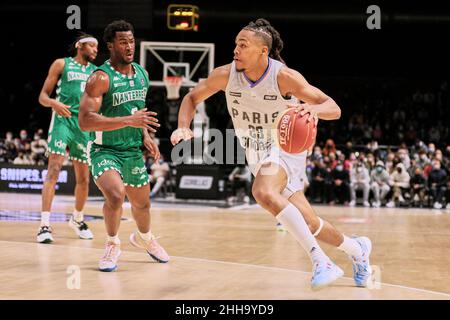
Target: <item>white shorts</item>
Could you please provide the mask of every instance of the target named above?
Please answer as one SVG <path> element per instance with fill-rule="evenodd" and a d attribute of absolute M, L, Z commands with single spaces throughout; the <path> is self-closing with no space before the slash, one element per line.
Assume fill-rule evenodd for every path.
<path fill-rule="evenodd" d="M 288 178 L 288 182 L 286 187 L 282 194 L 284 197 L 289 198 L 293 193 L 304 190 L 305 184 L 308 184 L 306 173 L 306 165 L 307 151 L 297 154 L 293 154 L 287 153 L 280 149 L 276 146 L 272 146 L 268 151 L 257 152 L 247 149 L 246 152 L 246 156 L 249 167 L 253 175 L 255 176 L 259 173 L 268 175 L 275 174 L 276 167 L 271 166 L 263 168 L 261 168 L 262 165 L 268 163 L 273 163 L 281 167 L 286 171 Z"/>

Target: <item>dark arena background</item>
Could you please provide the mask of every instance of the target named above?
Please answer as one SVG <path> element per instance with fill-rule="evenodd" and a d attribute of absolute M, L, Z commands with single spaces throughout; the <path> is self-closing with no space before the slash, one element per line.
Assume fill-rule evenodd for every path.
<path fill-rule="evenodd" d="M 449 57 L 450 11 L 443 1 L 241 1 L 185 1 L 119 0 L 36 2 L 19 0 L 0 2 L 2 69 L 0 90 L 0 279 L 0 299 L 129 300 L 338 300 L 450 300 L 450 68 Z M 42 192 L 49 170 L 47 143 L 52 110 L 39 104 L 39 95 L 54 59 L 70 56 L 68 49 L 82 30 L 98 39 L 98 53 L 93 64 L 99 66 L 109 58 L 108 48 L 102 39 L 105 26 L 118 18 L 133 23 L 136 48 L 133 60 L 148 71 L 150 83 L 145 101 L 146 108 L 156 112 L 161 126 L 153 137 L 163 157 L 155 162 L 147 149 L 142 148 L 145 170 L 150 176 L 151 230 L 170 256 L 168 264 L 154 263 L 144 251 L 129 244 L 128 235 L 137 230 L 129 200 L 124 201 L 119 235 L 122 253 L 115 273 L 99 272 L 97 266 L 103 254 L 107 235 L 102 207 L 105 199 L 90 174 L 89 195 L 83 209 L 84 219 L 94 235 L 93 240 L 81 240 L 67 225 L 74 209 L 75 168 L 71 159 L 65 159 L 56 184 L 50 217 L 54 240 L 50 245 L 36 242 L 41 216 Z M 354 286 L 351 258 L 331 244 L 318 241 L 323 250 L 344 272 L 344 276 L 322 290 L 310 290 L 311 263 L 308 255 L 284 226 L 263 208 L 252 192 L 254 181 L 235 137 L 224 91 L 218 92 L 199 105 L 191 127 L 195 139 L 179 144 L 191 148 L 181 162 L 170 141 L 171 133 L 177 129 L 179 109 L 184 96 L 215 68 L 232 62 L 236 36 L 250 21 L 266 18 L 280 34 L 285 46 L 281 54 L 287 66 L 300 72 L 308 82 L 332 98 L 341 108 L 341 118 L 331 121 L 319 120 L 316 143 L 309 151 L 304 169 L 305 195 L 316 214 L 347 235 L 364 235 L 371 239 L 371 275 L 367 287 Z M 179 319 L 193 311 L 178 303 L 166 310 L 171 319 Z M 223 141 L 211 152 L 214 134 L 221 134 Z M 259 301 L 267 308 L 271 301 Z"/>

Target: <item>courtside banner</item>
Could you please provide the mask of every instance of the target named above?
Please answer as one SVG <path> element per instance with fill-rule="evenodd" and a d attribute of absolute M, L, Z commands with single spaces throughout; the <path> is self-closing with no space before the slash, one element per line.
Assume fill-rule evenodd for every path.
<path fill-rule="evenodd" d="M 47 175 L 47 166 L 27 165 L 17 165 L 0 163 L 0 192 L 29 193 L 42 193 L 43 184 Z M 60 173 L 55 189 L 58 194 L 73 195 L 75 184 L 76 184 L 74 170 L 72 166 L 63 166 Z M 101 195 L 101 194 L 92 179 L 90 179 L 90 195 Z"/>

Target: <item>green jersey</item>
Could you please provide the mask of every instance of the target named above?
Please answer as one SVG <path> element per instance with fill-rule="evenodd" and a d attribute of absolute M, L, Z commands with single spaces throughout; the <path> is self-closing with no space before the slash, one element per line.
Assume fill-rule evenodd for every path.
<path fill-rule="evenodd" d="M 78 118 L 78 114 L 81 97 L 84 91 L 87 79 L 96 68 L 94 64 L 88 62 L 86 66 L 79 63 L 71 57 L 64 58 L 64 63 L 65 61 L 63 72 L 57 84 L 56 95 L 56 99 L 62 103 L 71 107 L 69 110 L 72 114 L 72 117 Z"/>
<path fill-rule="evenodd" d="M 106 117 L 119 117 L 128 116 L 141 109 L 145 108 L 145 101 L 149 84 L 148 76 L 144 68 L 138 64 L 133 62 L 134 76 L 129 76 L 125 75 L 115 70 L 108 60 L 97 69 L 106 73 L 109 78 L 109 88 L 108 93 L 104 94 L 102 104 L 99 111 L 100 114 Z M 91 132 L 91 139 L 97 145 L 123 151 L 138 151 L 142 143 L 142 128 L 126 127 L 118 130 L 109 131 Z"/>

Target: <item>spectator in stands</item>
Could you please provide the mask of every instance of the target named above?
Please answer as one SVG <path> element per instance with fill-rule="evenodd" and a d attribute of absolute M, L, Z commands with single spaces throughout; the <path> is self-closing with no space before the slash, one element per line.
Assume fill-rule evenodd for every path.
<path fill-rule="evenodd" d="M 150 168 L 151 169 L 150 182 L 155 184 L 154 185 L 150 193 L 150 197 L 153 198 L 157 195 L 161 187 L 162 187 L 168 176 L 170 171 L 170 168 L 167 162 L 164 161 L 164 157 L 161 153 L 160 158 L 160 159 L 152 164 Z"/>
<path fill-rule="evenodd" d="M 390 185 L 393 191 L 390 201 L 385 205 L 390 208 L 394 207 L 397 199 L 401 205 L 405 203 L 404 192 L 409 191 L 410 181 L 410 177 L 408 173 L 403 164 L 403 163 L 399 162 L 395 167 L 394 172 L 390 176 Z"/>
<path fill-rule="evenodd" d="M 322 151 L 323 156 L 329 156 L 330 153 L 332 153 L 336 154 L 336 147 L 334 141 L 332 139 L 328 139 L 325 144 L 325 146 Z"/>
<path fill-rule="evenodd" d="M 433 167 L 429 174 L 428 181 L 428 186 L 430 191 L 430 195 L 434 201 L 433 208 L 440 209 L 444 206 L 442 201 L 446 190 L 447 179 L 447 175 L 445 170 L 441 168 L 441 162 L 435 158 L 433 161 Z"/>
<path fill-rule="evenodd" d="M 13 164 L 18 165 L 30 165 L 34 163 L 32 161 L 25 152 L 21 151 L 19 151 L 18 156 L 14 159 Z"/>
<path fill-rule="evenodd" d="M 390 175 L 394 172 L 395 164 L 395 153 L 394 153 L 391 151 L 389 151 L 387 155 L 385 163 L 385 167 L 387 171 Z"/>
<path fill-rule="evenodd" d="M 237 196 L 237 192 L 239 188 L 244 188 L 245 194 L 242 200 L 246 203 L 250 203 L 250 199 L 252 184 L 252 175 L 250 170 L 248 166 L 244 165 L 239 165 L 233 169 L 228 178 L 231 183 L 233 197 Z"/>
<path fill-rule="evenodd" d="M 326 170 L 326 166 L 323 160 L 314 160 L 314 167 L 311 173 L 311 182 L 310 187 L 311 197 L 313 201 L 319 203 L 327 201 L 326 193 L 325 188 L 325 182 L 328 178 L 328 171 Z"/>
<path fill-rule="evenodd" d="M 18 151 L 22 151 L 27 154 L 31 153 L 31 140 L 29 139 L 27 131 L 23 129 L 23 130 L 20 131 L 20 140 L 19 138 L 17 147 Z"/>
<path fill-rule="evenodd" d="M 409 155 L 408 149 L 406 148 L 400 148 L 397 153 L 398 153 L 399 160 L 404 164 L 404 166 L 406 169 L 407 170 L 409 169 L 411 165 L 411 161 Z"/>
<path fill-rule="evenodd" d="M 423 169 L 427 165 L 430 163 L 430 159 L 429 159 L 425 150 L 423 149 L 422 148 L 419 152 L 419 158 L 417 162 L 417 165 L 421 167 Z"/>
<path fill-rule="evenodd" d="M 381 206 L 381 202 L 385 200 L 386 195 L 390 192 L 389 179 L 389 175 L 383 163 L 380 159 L 376 164 L 375 168 L 371 172 L 371 189 L 373 193 L 375 200 L 372 205 L 377 208 Z"/>
<path fill-rule="evenodd" d="M 370 183 L 370 177 L 368 169 L 364 165 L 361 161 L 358 161 L 355 167 L 351 170 L 350 177 L 350 185 L 351 197 L 350 206 L 356 206 L 356 190 L 363 190 L 363 205 L 366 207 L 370 207 L 369 199 Z"/>
<path fill-rule="evenodd" d="M 411 178 L 410 180 L 411 192 L 411 198 L 414 206 L 418 207 L 422 207 L 424 202 L 425 195 L 426 189 L 426 180 L 423 174 L 421 167 L 417 166 L 415 169 L 414 174 Z"/>
<path fill-rule="evenodd" d="M 341 204 L 347 205 L 349 199 L 350 177 L 348 171 L 344 169 L 344 165 L 342 161 L 338 161 L 335 169 L 331 171 L 332 188 L 331 189 L 330 201 L 329 204 L 334 205 L 336 200 Z"/>
<path fill-rule="evenodd" d="M 45 158 L 46 160 L 45 154 L 47 150 L 47 141 L 42 138 L 43 133 L 43 129 L 39 129 L 34 135 L 34 139 L 31 143 L 31 158 L 35 164 L 41 165 L 45 165 Z"/>
<path fill-rule="evenodd" d="M 8 131 L 3 142 L 3 146 L 4 150 L 3 157 L 5 161 L 5 162 L 12 163 L 17 156 L 17 150 L 16 146 L 14 142 L 13 133 Z"/>
<path fill-rule="evenodd" d="M 322 160 L 323 157 L 321 147 L 317 145 L 315 146 L 314 147 L 313 152 L 311 156 L 311 160 L 313 161 L 318 160 Z"/>
<path fill-rule="evenodd" d="M 373 172 L 372 171 L 375 167 L 376 163 L 374 154 L 371 152 L 369 153 L 368 153 L 366 158 L 365 161 L 365 165 L 369 172 Z"/>

